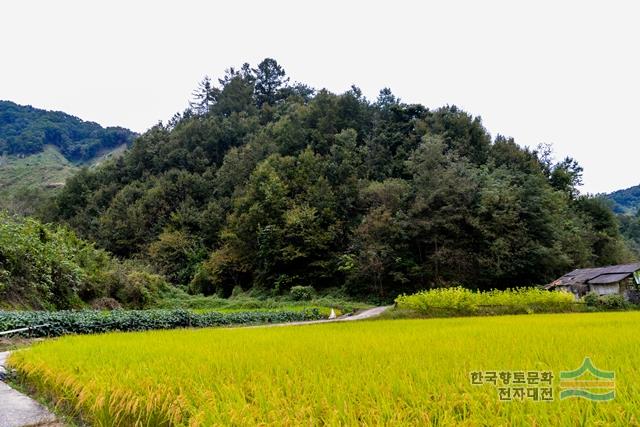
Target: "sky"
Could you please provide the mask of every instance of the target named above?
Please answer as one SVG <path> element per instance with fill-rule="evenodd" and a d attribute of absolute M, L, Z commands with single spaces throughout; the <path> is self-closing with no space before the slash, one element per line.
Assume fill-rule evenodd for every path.
<path fill-rule="evenodd" d="M 541 143 L 553 144 L 558 160 L 570 154 L 585 168 L 583 193 L 607 192 L 640 184 L 638 121 L 640 110 L 639 4 L 633 1 L 402 1 L 225 1 L 120 1 L 25 0 L 0 3 L 0 98 L 47 109 L 60 110 L 106 126 L 119 125 L 140 132 L 186 108 L 191 92 L 204 75 L 220 78 L 226 68 L 248 62 L 254 66 L 267 56 L 277 59 L 292 80 L 342 93 L 355 83 L 369 99 L 375 99 L 380 89 L 388 86 L 403 102 L 423 104 L 432 109 L 452 103 L 481 118 L 490 134 L 512 136 L 520 145 L 534 147 Z"/>

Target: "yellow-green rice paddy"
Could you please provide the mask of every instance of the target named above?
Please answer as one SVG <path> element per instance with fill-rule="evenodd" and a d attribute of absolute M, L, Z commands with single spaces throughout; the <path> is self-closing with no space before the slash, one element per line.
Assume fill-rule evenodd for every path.
<path fill-rule="evenodd" d="M 352 322 L 285 327 L 157 331 L 69 337 L 50 340 L 13 354 L 10 360 L 33 390 L 57 401 L 61 408 L 94 425 L 367 425 L 626 425 L 640 424 L 640 312 L 533 315 L 443 319 Z M 553 372 L 553 401 L 518 400 L 501 402 L 497 385 L 471 385 L 471 372 Z M 599 403 L 578 398 L 560 399 L 559 372 L 577 369 L 588 356 L 598 369 L 615 372 L 615 399 Z M 544 384 L 525 384 L 523 388 L 544 388 Z"/>

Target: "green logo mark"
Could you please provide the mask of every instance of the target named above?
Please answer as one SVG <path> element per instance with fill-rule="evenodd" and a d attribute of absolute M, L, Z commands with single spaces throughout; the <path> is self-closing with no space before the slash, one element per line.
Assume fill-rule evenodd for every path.
<path fill-rule="evenodd" d="M 560 372 L 560 400 L 575 397 L 595 401 L 609 401 L 615 398 L 615 373 L 610 371 L 603 371 L 596 368 L 589 357 L 586 357 L 580 367 L 577 370 Z"/>

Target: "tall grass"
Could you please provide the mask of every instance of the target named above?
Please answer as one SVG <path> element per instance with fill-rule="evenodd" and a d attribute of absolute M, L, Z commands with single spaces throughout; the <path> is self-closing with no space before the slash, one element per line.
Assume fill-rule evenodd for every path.
<path fill-rule="evenodd" d="M 478 315 L 565 312 L 577 310 L 576 302 L 572 294 L 564 292 L 552 292 L 536 288 L 522 288 L 502 290 L 494 290 L 487 292 L 477 292 L 461 287 L 431 289 L 410 295 L 401 295 L 396 300 L 398 308 L 413 310 L 425 315 L 439 316 L 456 315 Z"/>
<path fill-rule="evenodd" d="M 453 425 L 480 426 L 533 425 L 537 426 L 612 425 L 637 425 L 640 419 L 640 342 L 637 337 L 640 313 L 582 313 L 522 316 L 359 322 L 278 328 L 181 330 L 63 337 L 12 353 L 10 361 L 27 383 L 40 393 L 55 398 L 61 406 L 96 426 L 168 425 L 201 426 L 228 425 L 250 426 L 257 425 Z M 601 369 L 615 371 L 617 396 L 612 402 L 598 403 L 575 399 L 540 402 L 529 401 L 499 402 L 494 385 L 474 386 L 469 383 L 470 370 L 550 370 L 554 372 L 576 369 L 587 355 Z"/>
<path fill-rule="evenodd" d="M 343 312 L 353 312 L 359 309 L 370 307 L 369 304 L 351 300 L 342 296 L 322 295 L 314 296 L 311 300 L 297 301 L 287 297 L 258 297 L 246 294 L 242 294 L 228 298 L 222 298 L 215 296 L 189 295 L 174 291 L 174 295 L 167 295 L 156 304 L 156 308 L 171 309 L 222 310 L 290 310 L 300 308 L 317 308 L 330 310 L 334 308 Z"/>

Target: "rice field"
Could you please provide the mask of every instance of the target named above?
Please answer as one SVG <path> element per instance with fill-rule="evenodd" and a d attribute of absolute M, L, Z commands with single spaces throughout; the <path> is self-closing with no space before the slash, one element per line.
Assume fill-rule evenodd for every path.
<path fill-rule="evenodd" d="M 33 390 L 58 402 L 59 408 L 94 425 L 184 425 L 201 426 L 224 425 L 543 425 L 640 425 L 640 312 L 582 313 L 411 320 L 385 320 L 267 328 L 177 330 L 62 337 L 14 353 L 10 360 Z M 477 372 L 552 372 L 552 401 L 536 401 L 529 398 L 501 401 L 495 384 L 474 385 L 471 381 Z M 598 369 L 615 372 L 615 396 L 612 401 L 596 402 L 578 398 L 560 399 L 560 372 L 578 369 L 587 355 Z"/>

